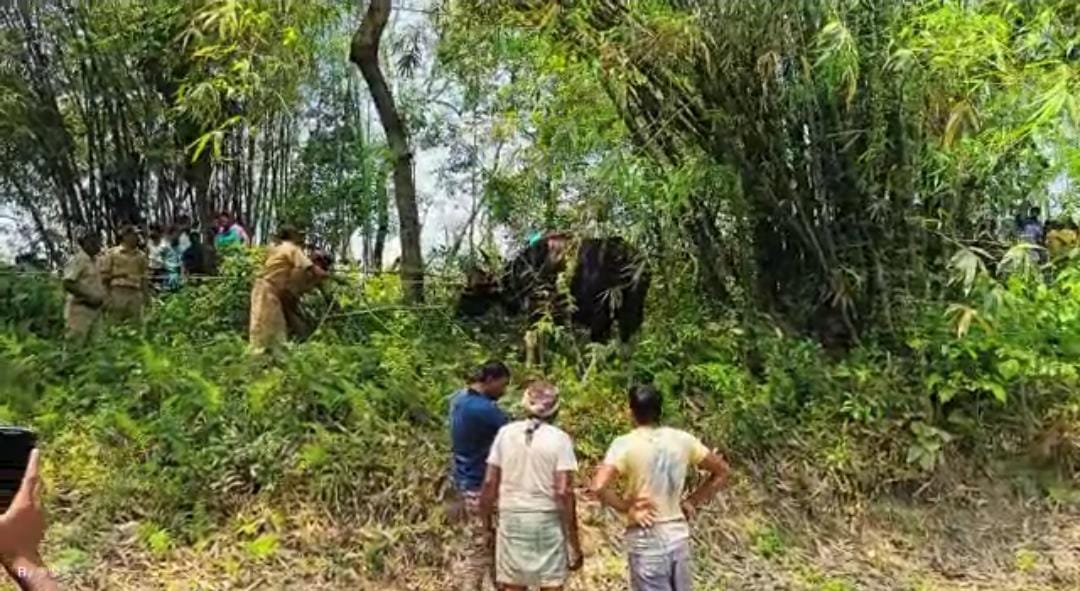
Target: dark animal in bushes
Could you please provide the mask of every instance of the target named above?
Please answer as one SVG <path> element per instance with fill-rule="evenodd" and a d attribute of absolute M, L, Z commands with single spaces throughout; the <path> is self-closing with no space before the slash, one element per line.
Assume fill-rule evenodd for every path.
<path fill-rule="evenodd" d="M 458 314 L 464 317 L 479 317 L 498 304 L 511 314 L 527 313 L 533 323 L 549 313 L 557 323 L 565 324 L 569 321 L 587 328 L 593 343 L 609 341 L 616 323 L 621 341 L 626 343 L 639 331 L 643 323 L 645 302 L 650 282 L 650 275 L 640 254 L 620 237 L 588 238 L 577 241 L 565 234 L 551 234 L 526 247 L 507 263 L 497 277 L 477 269 L 470 270 L 466 288 L 458 303 Z M 570 272 L 568 294 L 559 294 L 559 276 Z"/>

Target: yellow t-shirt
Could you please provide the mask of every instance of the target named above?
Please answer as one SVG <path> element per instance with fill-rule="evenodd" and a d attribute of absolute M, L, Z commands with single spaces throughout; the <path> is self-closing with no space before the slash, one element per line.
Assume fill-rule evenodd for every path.
<path fill-rule="evenodd" d="M 616 439 L 611 445 L 603 463 L 613 467 L 628 480 L 628 493 L 634 498 L 647 498 L 656 506 L 656 523 L 685 520 L 681 507 L 686 480 L 691 470 L 697 466 L 709 455 L 710 451 L 699 439 L 684 431 L 666 427 L 639 427 L 633 431 Z"/>

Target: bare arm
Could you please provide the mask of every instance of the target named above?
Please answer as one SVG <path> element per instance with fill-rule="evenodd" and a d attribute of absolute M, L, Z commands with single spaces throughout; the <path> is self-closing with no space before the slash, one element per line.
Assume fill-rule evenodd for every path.
<path fill-rule="evenodd" d="M 611 489 L 611 483 L 620 475 L 616 467 L 605 464 L 598 469 L 591 486 L 591 492 L 604 504 L 629 517 L 631 522 L 644 527 L 650 527 L 655 517 L 655 505 L 650 499 L 644 498 L 631 499 L 622 497 Z"/>
<path fill-rule="evenodd" d="M 729 471 L 729 466 L 722 456 L 711 451 L 697 467 L 709 473 L 708 478 L 689 495 L 683 503 L 684 512 L 690 511 L 687 517 L 691 517 L 698 507 L 712 500 L 719 490 L 726 485 Z"/>
<path fill-rule="evenodd" d="M 555 498 L 565 536 L 571 549 L 570 562 L 570 570 L 576 570 L 581 567 L 583 553 L 581 549 L 576 506 L 576 499 L 573 489 L 572 471 L 558 471 L 555 475 Z"/>
<path fill-rule="evenodd" d="M 624 514 L 629 512 L 631 504 L 613 491 L 610 487 L 611 483 L 619 476 L 618 470 L 614 467 L 606 464 L 600 466 L 595 475 L 591 487 L 591 491 L 603 504 L 612 508 L 619 512 Z"/>
<path fill-rule="evenodd" d="M 57 591 L 59 586 L 39 556 L 35 555 L 17 558 L 5 565 L 5 569 L 18 586 L 21 591 Z"/>
<path fill-rule="evenodd" d="M 100 307 L 103 302 L 99 296 L 83 289 L 78 280 L 64 279 L 63 286 L 66 291 L 74 296 L 78 302 L 82 303 L 90 307 L 95 308 Z"/>
<path fill-rule="evenodd" d="M 484 481 L 481 488 L 480 505 L 480 509 L 482 514 L 486 520 L 490 520 L 493 514 L 498 501 L 498 497 L 501 480 L 501 468 L 488 463 Z"/>

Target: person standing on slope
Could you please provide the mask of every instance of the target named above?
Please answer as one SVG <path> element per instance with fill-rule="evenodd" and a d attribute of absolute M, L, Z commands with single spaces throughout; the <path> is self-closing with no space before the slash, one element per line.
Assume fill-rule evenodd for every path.
<path fill-rule="evenodd" d="M 139 248 L 139 235 L 134 225 L 125 225 L 119 232 L 120 244 L 106 252 L 101 264 L 101 275 L 108 292 L 106 309 L 111 317 L 120 321 L 141 321 L 144 307 L 149 297 L 150 283 L 149 263 L 147 255 Z"/>
<path fill-rule="evenodd" d="M 494 536 L 491 517 L 481 512 L 480 497 L 488 458 L 497 433 L 509 420 L 496 402 L 504 395 L 510 379 L 510 370 L 500 361 L 488 361 L 471 376 L 467 387 L 455 393 L 451 399 L 449 416 L 452 453 L 452 478 L 457 494 L 456 502 L 462 506 L 461 530 L 458 534 L 458 545 L 454 570 L 456 588 L 462 591 L 481 591 L 486 579 L 494 576 Z"/>
<path fill-rule="evenodd" d="M 630 571 L 630 588 L 634 591 L 690 591 L 693 579 L 689 520 L 693 518 L 698 507 L 712 499 L 727 480 L 728 466 L 724 459 L 704 446 L 699 439 L 684 431 L 661 426 L 662 396 L 653 386 L 639 385 L 630 390 L 628 405 L 636 428 L 612 443 L 592 483 L 592 492 L 605 504 L 628 516 L 626 539 Z M 690 471 L 701 468 L 710 475 L 690 496 L 683 497 L 685 482 Z M 611 491 L 611 484 L 621 476 L 627 480 L 627 497 L 623 498 Z"/>
<path fill-rule="evenodd" d="M 86 231 L 79 236 L 75 251 L 67 262 L 63 271 L 62 282 L 67 295 L 65 306 L 66 335 L 70 343 L 83 346 L 100 328 L 100 314 L 106 298 L 105 287 L 95 257 L 100 253 L 100 240 L 95 232 Z"/>
<path fill-rule="evenodd" d="M 269 249 L 261 271 L 254 283 L 251 296 L 250 329 L 249 341 L 252 351 L 257 353 L 282 348 L 288 337 L 288 326 L 286 306 L 299 299 L 305 293 L 315 288 L 326 276 L 325 270 L 315 264 L 302 250 L 303 236 L 295 227 L 285 225 L 278 232 L 278 243 Z"/>
<path fill-rule="evenodd" d="M 496 582 L 502 591 L 524 591 L 530 588 L 552 591 L 562 590 L 569 572 L 581 568 L 582 557 L 573 487 L 573 474 L 578 468 L 571 437 L 552 423 L 559 409 L 559 394 L 557 388 L 547 382 L 535 381 L 527 387 L 522 404 L 529 418 L 505 425 L 497 434 L 487 462 L 487 470 L 481 498 L 481 508 L 485 515 L 491 515 L 497 502 L 498 510 L 495 557 L 496 563 Z"/>

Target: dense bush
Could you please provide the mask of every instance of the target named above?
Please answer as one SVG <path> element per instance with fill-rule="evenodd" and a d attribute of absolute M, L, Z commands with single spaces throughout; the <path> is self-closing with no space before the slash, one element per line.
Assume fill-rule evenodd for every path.
<path fill-rule="evenodd" d="M 313 337 L 273 359 L 249 356 L 242 330 L 251 260 L 238 258 L 221 278 L 188 289 L 157 304 L 142 330 L 114 326 L 94 347 L 74 351 L 61 347 L 55 320 L 27 322 L 41 313 L 58 314 L 56 286 L 33 281 L 6 285 L 8 296 L 21 305 L 4 307 L 5 330 L 0 336 L 0 421 L 28 423 L 41 432 L 61 498 L 87 524 L 139 521 L 159 545 L 186 537 L 193 540 L 255 497 L 282 503 L 303 495 L 337 516 L 411 525 L 442 520 L 437 501 L 444 490 L 447 452 L 443 418 L 449 393 L 460 386 L 464 369 L 490 356 L 518 356 L 517 338 L 458 324 L 440 309 L 403 310 L 395 304 L 400 294 L 395 278 L 339 285 L 308 304 L 329 307 Z M 907 343 L 895 351 L 868 344 L 842 355 L 827 355 L 816 343 L 786 334 L 762 320 L 738 322 L 667 310 L 659 297 L 631 358 L 611 346 L 583 346 L 567 329 L 549 329 L 554 348 L 545 370 L 566 395 L 561 421 L 576 437 L 579 453 L 589 462 L 598 460 L 612 437 L 627 427 L 622 401 L 627 384 L 649 378 L 667 392 L 670 421 L 691 426 L 743 466 L 774 467 L 778 478 L 793 459 L 833 492 L 865 494 L 899 483 L 933 483 L 945 467 L 1034 450 L 1070 470 L 1078 404 L 1080 274 L 1070 266 L 1047 280 L 1018 273 L 1000 282 L 981 272 L 956 286 L 962 303 L 949 310 L 928 306 L 923 320 L 907 329 Z M 438 528 L 419 529 L 413 535 L 438 535 Z"/>

